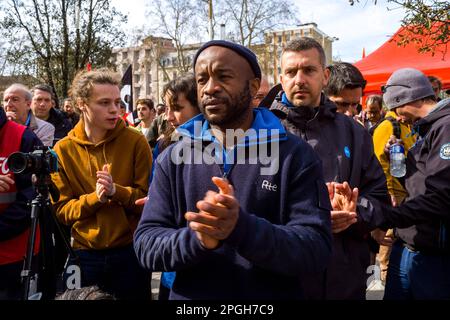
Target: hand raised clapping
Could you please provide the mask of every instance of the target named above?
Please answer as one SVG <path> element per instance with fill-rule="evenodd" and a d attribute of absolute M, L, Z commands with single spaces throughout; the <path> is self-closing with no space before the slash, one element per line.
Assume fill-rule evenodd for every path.
<path fill-rule="evenodd" d="M 197 202 L 197 207 L 200 211 L 199 213 L 189 212 L 185 213 L 185 218 L 189 223 L 189 227 L 196 232 L 197 237 L 204 247 L 210 249 L 214 249 L 219 246 L 219 241 L 227 238 L 234 229 L 239 215 L 239 204 L 237 200 L 234 196 L 234 190 L 227 180 L 222 178 L 213 177 L 212 181 L 219 188 L 219 193 L 209 190 L 202 201 Z"/>
<path fill-rule="evenodd" d="M 115 194 L 116 190 L 111 174 L 109 172 L 109 165 L 105 164 L 102 169 L 101 171 L 97 171 L 96 193 L 98 198 L 100 202 L 104 203 L 107 202 L 108 198 L 109 197 L 113 196 Z"/>
<path fill-rule="evenodd" d="M 345 230 L 353 224 L 357 222 L 357 214 L 356 212 L 358 195 L 359 191 L 356 187 L 352 190 L 347 182 L 341 184 L 333 182 L 329 182 L 327 186 L 333 210 L 331 213 L 332 233 L 338 233 Z"/>

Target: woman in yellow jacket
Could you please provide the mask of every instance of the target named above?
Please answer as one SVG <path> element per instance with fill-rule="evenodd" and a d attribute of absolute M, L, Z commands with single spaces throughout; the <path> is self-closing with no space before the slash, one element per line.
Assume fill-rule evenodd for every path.
<path fill-rule="evenodd" d="M 82 286 L 98 285 L 102 290 L 112 294 L 119 299 L 145 299 L 150 297 L 150 275 L 140 268 L 132 246 L 133 233 L 141 215 L 142 207 L 136 205 L 134 201 L 147 195 L 152 160 L 149 146 L 143 135 L 126 127 L 119 115 L 120 95 L 120 76 L 106 69 L 82 71 L 75 77 L 70 92 L 81 114 L 80 120 L 72 131 L 54 147 L 59 159 L 59 172 L 51 176 L 60 192 L 60 199 L 54 204 L 58 219 L 63 223 L 70 226 L 75 251 L 79 258 Z"/>

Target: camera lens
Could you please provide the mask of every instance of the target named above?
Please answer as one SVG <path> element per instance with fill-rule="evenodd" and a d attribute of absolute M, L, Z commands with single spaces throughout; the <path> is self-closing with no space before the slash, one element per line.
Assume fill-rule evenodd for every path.
<path fill-rule="evenodd" d="M 27 154 L 26 154 L 19 152 L 15 152 L 8 157 L 7 164 L 10 170 L 14 173 L 21 173 L 25 171 L 27 169 L 28 165 L 28 159 Z"/>

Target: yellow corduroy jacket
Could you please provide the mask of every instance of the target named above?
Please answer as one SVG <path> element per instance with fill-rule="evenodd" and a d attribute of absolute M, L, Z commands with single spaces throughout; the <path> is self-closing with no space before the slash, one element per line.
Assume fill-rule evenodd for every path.
<path fill-rule="evenodd" d="M 89 141 L 84 130 L 84 122 L 81 118 L 74 129 L 69 132 L 68 136 L 58 142 L 54 148 L 58 156 L 59 171 L 51 176 L 60 193 L 60 198 L 54 205 L 57 217 L 62 223 L 72 226 L 72 235 L 74 239 L 73 247 L 79 249 L 92 249 L 97 250 L 121 247 L 132 243 L 134 231 L 142 211 L 142 206 L 135 206 L 135 200 L 146 196 L 148 191 L 152 160 L 151 150 L 144 136 L 140 133 L 126 127 L 123 121 L 119 121 L 114 129 L 109 131 L 105 139 L 96 144 Z M 103 164 L 110 164 L 109 169 L 116 187 L 116 191 L 112 198 L 105 203 L 99 201 L 96 194 L 96 172 L 102 170 Z"/>
<path fill-rule="evenodd" d="M 385 147 L 391 135 L 393 135 L 393 124 L 387 120 L 379 124 L 374 132 L 373 137 L 374 148 L 375 154 L 379 161 L 382 167 L 386 177 L 388 192 L 392 195 L 403 198 L 407 196 L 407 193 L 397 178 L 391 176 L 389 171 L 390 167 L 389 157 L 384 152 Z M 415 137 L 411 135 L 411 130 L 409 126 L 399 121 L 401 132 L 401 138 L 404 143 L 405 155 L 415 142 Z M 394 111 L 389 111 L 384 118 L 389 117 L 398 118 Z"/>

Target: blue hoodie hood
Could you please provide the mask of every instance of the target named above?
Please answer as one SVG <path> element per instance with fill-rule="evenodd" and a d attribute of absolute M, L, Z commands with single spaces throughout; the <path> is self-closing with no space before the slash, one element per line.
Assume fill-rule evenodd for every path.
<path fill-rule="evenodd" d="M 228 175 L 232 168 L 237 156 L 237 148 L 253 146 L 263 144 L 267 144 L 279 142 L 287 140 L 287 133 L 280 121 L 272 112 L 264 108 L 254 108 L 253 111 L 254 120 L 250 129 L 245 132 L 245 137 L 232 147 L 227 150 L 212 134 L 209 122 L 204 117 L 202 113 L 198 115 L 177 128 L 177 132 L 182 136 L 190 138 L 194 141 L 203 142 L 212 142 L 215 146 L 216 151 L 215 156 L 219 163 L 224 163 L 224 178 Z"/>
<path fill-rule="evenodd" d="M 246 132 L 245 141 L 238 142 L 237 146 L 241 147 L 264 143 L 268 143 L 276 141 L 283 141 L 287 139 L 287 135 L 285 129 L 277 117 L 270 111 L 264 108 L 254 108 L 253 111 L 254 120 L 250 129 Z M 215 137 L 211 134 L 209 122 L 204 118 L 203 114 L 199 114 L 176 129 L 180 134 L 180 135 L 189 137 L 194 140 L 198 140 L 216 142 Z"/>

